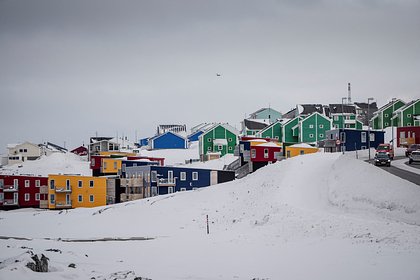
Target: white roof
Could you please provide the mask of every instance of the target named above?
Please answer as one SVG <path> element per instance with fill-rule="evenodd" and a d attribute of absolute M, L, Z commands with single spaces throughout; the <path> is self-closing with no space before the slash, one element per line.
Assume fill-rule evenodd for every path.
<path fill-rule="evenodd" d="M 252 142 L 257 142 L 266 143 L 269 141 L 262 139 L 252 139 L 247 141 Z"/>
<path fill-rule="evenodd" d="M 7 144 L 7 148 L 10 149 L 12 149 L 21 144 Z"/>
<path fill-rule="evenodd" d="M 299 143 L 297 144 L 291 145 L 290 147 L 306 148 L 311 148 L 318 149 L 308 144 L 304 143 Z"/>
<path fill-rule="evenodd" d="M 279 148 L 282 146 L 273 142 L 267 142 L 265 143 L 259 144 L 256 146 L 263 147 L 279 147 Z"/>

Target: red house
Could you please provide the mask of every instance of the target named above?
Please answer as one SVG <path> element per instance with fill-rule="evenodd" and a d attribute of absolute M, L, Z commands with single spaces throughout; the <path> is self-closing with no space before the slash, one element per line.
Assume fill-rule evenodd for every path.
<path fill-rule="evenodd" d="M 251 161 L 254 162 L 276 162 L 281 154 L 282 149 L 280 145 L 276 143 L 270 142 L 266 142 L 268 143 L 263 143 L 255 145 L 251 145 Z"/>
<path fill-rule="evenodd" d="M 40 204 L 40 200 L 47 200 L 47 197 L 40 197 L 45 195 L 40 193 L 40 188 L 48 186 L 48 177 L 27 176 L 17 175 L 0 175 L 0 207 L 3 209 L 11 209 L 28 207 L 39 208 Z"/>
<path fill-rule="evenodd" d="M 409 127 L 398 127 L 397 130 L 397 135 L 395 136 L 397 139 L 397 146 L 399 147 L 403 146 L 407 146 L 411 144 L 420 144 L 420 126 L 411 126 Z"/>
<path fill-rule="evenodd" d="M 87 156 L 88 154 L 88 149 L 83 145 L 84 146 L 80 146 L 72 150 L 71 149 L 71 153 L 73 153 L 80 156 Z"/>
<path fill-rule="evenodd" d="M 154 161 L 159 163 L 159 166 L 164 166 L 164 164 L 165 158 L 152 157 L 142 156 L 129 156 L 128 155 L 127 160 L 131 160 L 148 159 L 146 160 Z"/>

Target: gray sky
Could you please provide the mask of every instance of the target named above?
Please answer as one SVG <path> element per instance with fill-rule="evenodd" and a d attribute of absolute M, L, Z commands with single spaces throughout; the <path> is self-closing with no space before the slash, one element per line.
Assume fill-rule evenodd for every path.
<path fill-rule="evenodd" d="M 225 121 L 237 126 L 244 116 L 268 105 L 285 113 L 297 103 L 340 103 L 347 94 L 347 81 L 352 83 L 353 101 L 366 102 L 368 97 L 374 97 L 380 106 L 393 96 L 409 101 L 420 96 L 420 1 L 308 1 L 304 0 L 274 1 L 196 1 L 128 1 L 0 0 L 0 152 L 5 150 L 5 144 L 28 140 L 35 142 L 46 140 L 72 148 L 81 144 L 95 134 L 110 136 L 126 134 L 132 140 L 136 130 L 139 137 L 153 136 L 157 124 L 185 123 L 190 127 L 201 122 Z"/>

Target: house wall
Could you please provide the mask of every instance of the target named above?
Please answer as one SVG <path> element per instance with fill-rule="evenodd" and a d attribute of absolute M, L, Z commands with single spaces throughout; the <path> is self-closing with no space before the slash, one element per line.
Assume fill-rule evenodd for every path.
<path fill-rule="evenodd" d="M 67 208 L 90 207 L 94 207 L 106 205 L 106 196 L 107 182 L 105 177 L 80 176 L 70 175 L 49 175 L 48 180 L 48 191 L 49 195 L 48 200 L 48 209 L 58 209 L 57 204 L 65 204 L 66 200 L 66 195 L 69 194 L 71 201 L 71 206 Z M 57 192 L 57 189 L 66 189 L 66 180 L 70 180 L 71 192 L 65 193 Z M 56 203 L 54 204 L 51 203 L 51 195 L 54 194 Z M 50 181 L 54 180 L 55 187 L 53 189 Z M 90 195 L 93 195 L 94 201 L 90 202 Z M 93 187 L 90 187 L 90 181 L 93 181 Z M 82 201 L 79 201 L 79 195 L 82 195 Z M 79 181 L 83 182 L 80 188 L 79 186 Z"/>
<path fill-rule="evenodd" d="M 0 201 L 0 206 L 3 206 L 4 210 L 10 208 L 10 206 L 4 205 L 4 199 L 9 201 L 14 199 L 14 194 L 17 193 L 18 195 L 18 205 L 14 205 L 11 207 L 17 208 L 17 207 L 22 208 L 26 207 L 39 208 L 41 197 L 37 201 L 36 195 L 40 193 L 40 187 L 46 186 L 48 181 L 47 177 L 32 176 L 8 175 L 0 175 L 0 193 L 3 193 L 3 201 Z M 17 179 L 18 181 L 17 191 L 6 191 L 14 187 L 14 180 Z M 39 182 L 39 186 L 37 186 L 37 181 Z"/>
<path fill-rule="evenodd" d="M 325 135 L 326 131 L 331 129 L 331 121 L 330 119 L 319 114 L 315 113 L 301 121 L 300 126 L 300 132 L 299 134 L 300 142 L 304 142 L 309 143 L 320 141 L 325 139 Z"/>
<path fill-rule="evenodd" d="M 10 165 L 30 160 L 34 160 L 40 157 L 41 155 L 41 151 L 40 147 L 34 144 L 27 142 L 26 142 L 13 147 L 8 149 L 8 164 Z M 19 157 L 19 159 L 14 159 L 14 157 Z"/>
<path fill-rule="evenodd" d="M 368 142 L 368 130 L 358 130 L 348 129 L 342 130 L 332 130 L 327 132 L 327 139 L 335 140 L 336 139 L 340 139 L 342 144 L 345 146 L 345 151 L 351 151 L 358 150 L 367 149 L 369 145 Z M 371 131 L 370 132 L 373 136 L 370 143 L 370 147 L 376 149 L 378 145 L 384 143 L 384 132 L 380 131 Z M 344 133 L 344 139 L 341 134 Z"/>
<path fill-rule="evenodd" d="M 171 133 L 165 133 L 167 134 L 162 134 L 162 135 L 153 139 L 151 139 L 151 148 L 154 149 L 185 149 L 187 148 L 186 141 L 185 139 L 181 137 Z"/>
<path fill-rule="evenodd" d="M 290 143 L 296 143 L 300 140 L 299 139 L 297 136 L 293 136 L 293 132 L 292 128 L 298 124 L 299 122 L 299 118 L 295 118 L 287 123 L 283 126 L 283 141 L 281 142 Z"/>
<path fill-rule="evenodd" d="M 214 139 L 227 139 L 227 147 L 221 151 L 221 156 L 223 156 L 227 153 L 233 154 L 237 141 L 237 136 L 232 132 L 220 125 L 203 134 L 200 138 L 200 155 L 204 155 L 210 152 L 219 152 L 219 150 L 215 150 L 216 145 L 214 143 Z"/>
<path fill-rule="evenodd" d="M 398 127 L 397 130 L 395 137 L 397 138 L 397 145 L 398 147 L 410 145 L 408 144 L 420 144 L 420 126 L 413 126 L 411 127 Z"/>
<path fill-rule="evenodd" d="M 276 122 L 276 123 L 266 129 L 259 134 L 258 136 L 260 136 L 263 138 L 267 138 L 276 139 L 281 141 L 282 139 L 282 125 L 278 122 Z"/>
<path fill-rule="evenodd" d="M 122 165 L 122 159 L 120 158 L 102 158 L 101 161 L 101 173 L 107 175 L 113 174 L 117 174 L 120 169 L 121 171 Z"/>
<path fill-rule="evenodd" d="M 266 109 L 254 115 L 256 116 L 251 116 L 256 119 L 270 119 L 270 123 L 274 123 L 276 120 L 281 118 L 282 116 L 283 115 L 279 112 L 275 110 L 270 108 L 266 108 Z"/>
<path fill-rule="evenodd" d="M 414 126 L 414 115 L 419 115 L 420 113 L 420 101 L 417 101 L 410 106 L 403 110 L 401 116 L 402 114 L 402 121 L 401 119 L 402 125 L 403 127 L 408 126 Z"/>
<path fill-rule="evenodd" d="M 277 158 L 275 157 L 275 153 L 280 153 L 281 151 L 281 147 L 273 147 L 255 146 L 251 145 L 251 161 L 254 162 L 273 162 L 277 161 Z M 268 158 L 264 157 L 265 153 L 264 152 L 266 149 L 268 152 Z M 254 149 L 255 151 L 255 157 L 252 157 L 253 151 Z"/>
<path fill-rule="evenodd" d="M 318 148 L 300 147 L 296 147 L 289 146 L 285 147 L 285 152 L 286 158 L 294 157 L 300 155 L 304 155 L 318 152 L 319 150 Z"/>
<path fill-rule="evenodd" d="M 199 131 L 195 132 L 195 133 L 188 136 L 188 139 L 190 142 L 197 141 L 199 140 L 199 136 L 203 134 L 203 131 Z"/>

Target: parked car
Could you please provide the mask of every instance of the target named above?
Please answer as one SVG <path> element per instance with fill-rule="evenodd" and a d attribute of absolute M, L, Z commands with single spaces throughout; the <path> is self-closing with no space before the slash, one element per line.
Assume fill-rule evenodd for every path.
<path fill-rule="evenodd" d="M 374 159 L 375 165 L 376 166 L 381 165 L 385 165 L 389 167 L 391 164 L 391 159 L 389 154 L 387 153 L 381 152 L 376 154 Z"/>
<path fill-rule="evenodd" d="M 409 164 L 412 164 L 414 162 L 420 162 L 420 150 L 415 150 L 417 151 L 412 151 L 409 157 Z"/>
<path fill-rule="evenodd" d="M 384 153 L 388 154 L 391 160 L 393 160 L 394 156 L 394 152 L 393 148 L 391 144 L 385 143 L 387 144 L 381 144 L 377 147 L 376 152 L 376 154 L 380 153 Z"/>
<path fill-rule="evenodd" d="M 408 157 L 411 153 L 412 152 L 416 150 L 420 150 L 420 144 L 413 144 L 409 145 L 405 152 L 406 157 Z"/>

